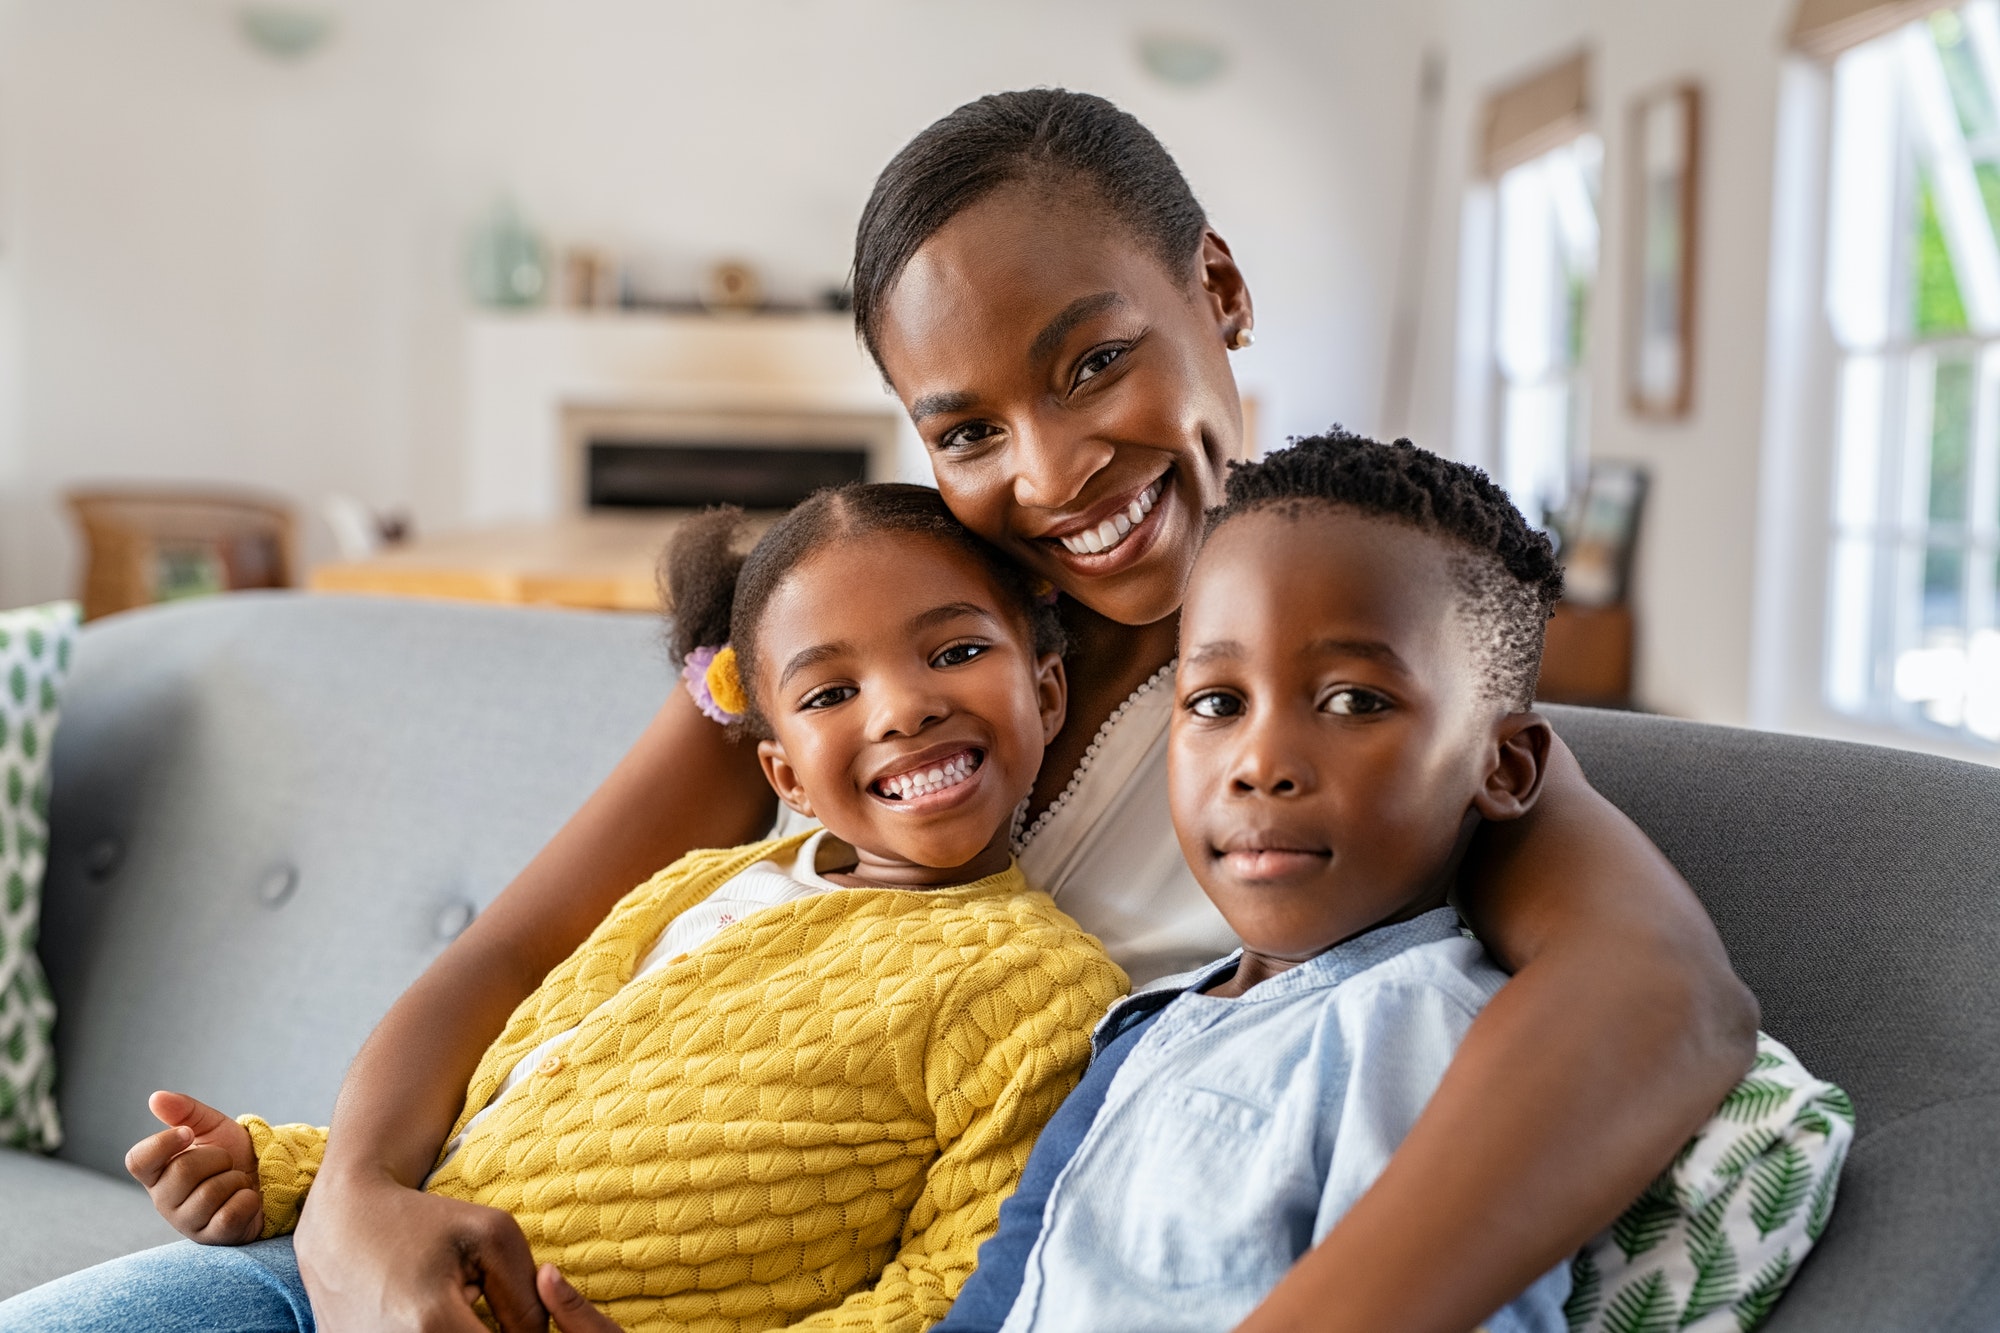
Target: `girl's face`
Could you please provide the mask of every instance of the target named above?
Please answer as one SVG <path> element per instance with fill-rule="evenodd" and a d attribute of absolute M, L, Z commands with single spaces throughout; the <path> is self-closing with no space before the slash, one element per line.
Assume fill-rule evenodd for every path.
<path fill-rule="evenodd" d="M 1012 812 L 1033 785 L 1045 745 L 1062 723 L 1066 690 L 1059 656 L 1035 654 L 1026 624 L 978 560 L 944 542 L 917 534 L 876 532 L 834 543 L 816 552 L 790 574 L 765 605 L 759 625 L 757 698 L 775 736 L 757 747 L 768 778 L 786 805 L 818 820 L 859 854 L 855 875 L 868 883 L 917 887 L 970 881 L 1006 868 Z"/>
<path fill-rule="evenodd" d="M 956 216 L 919 249 L 888 294 L 877 341 L 886 372 L 927 445 L 941 492 L 960 521 L 1092 609 L 1123 624 L 1149 624 L 1177 611 L 1198 545 L 1203 510 L 1219 500 L 1223 460 L 1238 454 L 1242 413 L 1226 352 L 1229 338 L 1252 321 L 1248 293 L 1225 244 L 1211 232 L 1178 278 L 1087 193 L 1018 183 L 1002 188 Z"/>

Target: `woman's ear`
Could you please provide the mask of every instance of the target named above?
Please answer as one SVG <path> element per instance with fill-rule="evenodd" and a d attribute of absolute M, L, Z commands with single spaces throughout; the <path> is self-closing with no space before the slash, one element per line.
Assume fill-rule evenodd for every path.
<path fill-rule="evenodd" d="M 1246 281 L 1225 240 L 1213 230 L 1204 230 L 1199 256 L 1198 280 L 1210 303 L 1225 345 L 1239 332 L 1247 332 L 1254 326 L 1254 313 Z"/>
<path fill-rule="evenodd" d="M 781 744 L 775 740 L 760 740 L 757 745 L 758 758 L 767 780 L 781 801 L 791 809 L 802 816 L 813 817 L 811 802 L 799 781 L 796 771 L 790 763 Z"/>
<path fill-rule="evenodd" d="M 1495 724 L 1493 762 L 1473 803 L 1484 820 L 1498 822 L 1513 820 L 1527 813 L 1538 799 L 1554 734 L 1546 720 L 1532 710 L 1508 714 Z"/>
<path fill-rule="evenodd" d="M 1043 745 L 1051 744 L 1066 719 L 1067 693 L 1066 672 L 1059 654 L 1049 653 L 1040 656 L 1036 663 L 1036 685 L 1039 709 L 1043 726 Z"/>

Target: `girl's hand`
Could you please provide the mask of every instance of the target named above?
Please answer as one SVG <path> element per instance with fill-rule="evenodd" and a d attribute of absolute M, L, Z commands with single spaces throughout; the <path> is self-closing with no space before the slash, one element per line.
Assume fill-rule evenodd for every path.
<path fill-rule="evenodd" d="M 536 1289 L 558 1333 L 623 1333 L 619 1326 L 589 1303 L 561 1274 L 553 1264 L 542 1264 L 537 1272 Z"/>
<path fill-rule="evenodd" d="M 256 1158 L 249 1132 L 235 1120 L 185 1094 L 159 1090 L 148 1099 L 149 1110 L 168 1128 L 136 1143 L 126 1154 L 125 1168 L 147 1191 L 157 1211 L 183 1236 L 203 1244 L 243 1245 L 259 1238 L 264 1218 Z"/>

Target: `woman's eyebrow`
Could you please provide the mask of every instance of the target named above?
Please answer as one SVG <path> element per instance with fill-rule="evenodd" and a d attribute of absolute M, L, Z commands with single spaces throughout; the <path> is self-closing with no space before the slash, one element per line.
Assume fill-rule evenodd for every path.
<path fill-rule="evenodd" d="M 913 423 L 919 423 L 931 416 L 960 411 L 971 405 L 976 397 L 968 391 L 946 391 L 922 395 L 912 402 L 909 411 Z"/>
<path fill-rule="evenodd" d="M 1051 319 L 1036 336 L 1030 346 L 1028 357 L 1030 363 L 1039 362 L 1053 352 L 1078 324 L 1107 310 L 1124 304 L 1124 297 L 1117 291 L 1108 290 L 1077 298 Z"/>

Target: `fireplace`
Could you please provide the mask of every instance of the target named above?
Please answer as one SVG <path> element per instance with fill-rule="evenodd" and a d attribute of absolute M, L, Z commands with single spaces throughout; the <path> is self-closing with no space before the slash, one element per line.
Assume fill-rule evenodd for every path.
<path fill-rule="evenodd" d="M 567 486 L 571 501 L 585 511 L 684 508 L 730 503 L 749 509 L 785 509 L 822 487 L 852 481 L 890 479 L 896 475 L 897 421 L 884 413 L 733 411 L 696 411 L 643 407 L 568 406 L 561 411 Z"/>

